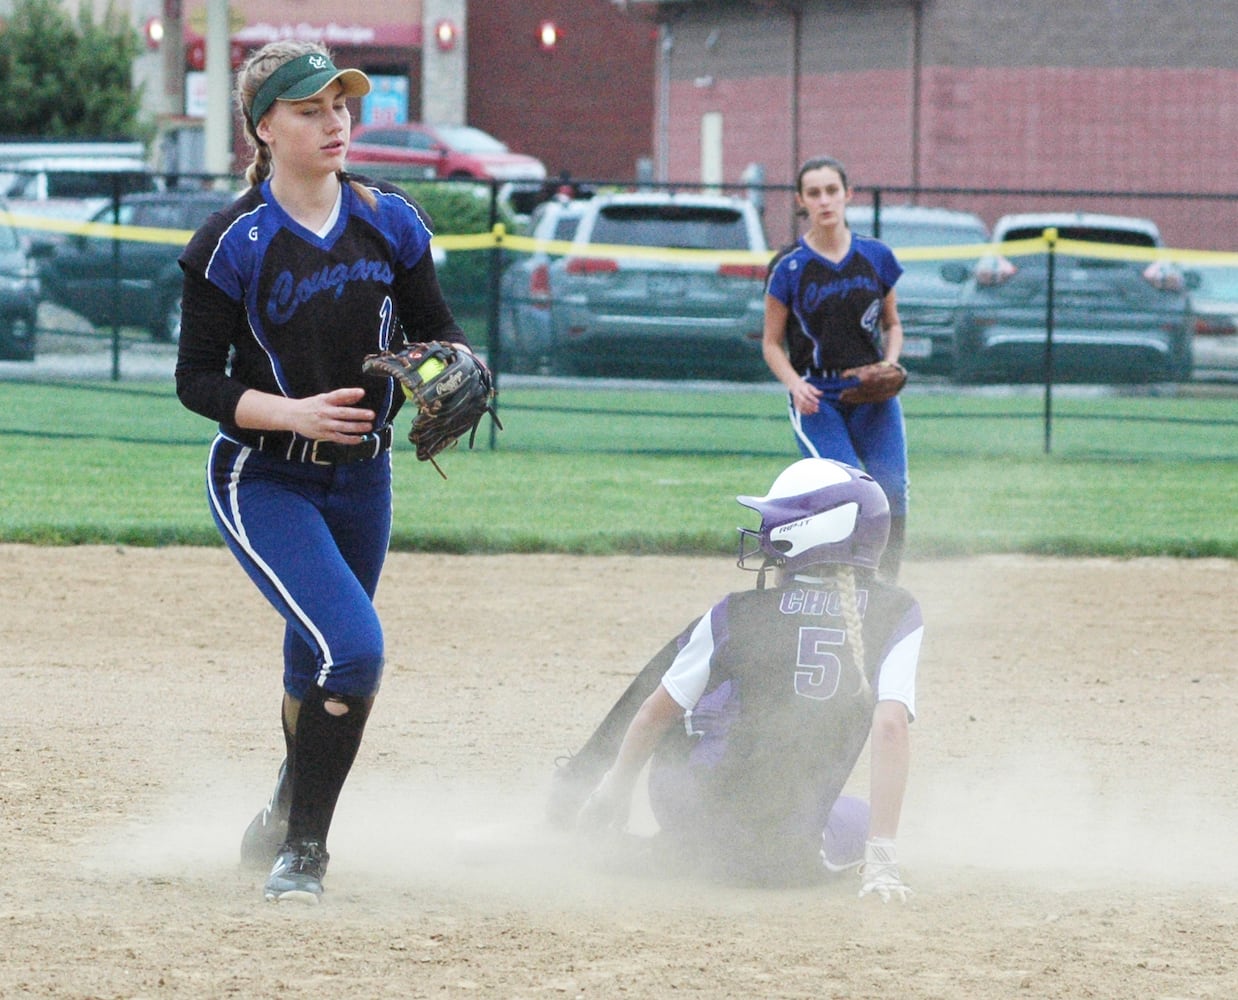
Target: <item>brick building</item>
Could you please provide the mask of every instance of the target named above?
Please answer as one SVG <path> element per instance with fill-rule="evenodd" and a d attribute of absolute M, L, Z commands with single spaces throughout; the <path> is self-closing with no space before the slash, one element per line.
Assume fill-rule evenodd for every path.
<path fill-rule="evenodd" d="M 660 34 L 654 129 L 655 172 L 669 180 L 739 182 L 747 165 L 759 162 L 769 183 L 790 183 L 799 161 L 827 152 L 847 163 L 853 183 L 865 186 L 1237 193 L 1238 183 L 1238 48 L 1234 44 L 1238 13 L 1234 0 L 1059 0 L 1053 4 L 982 0 L 617 0 L 630 17 L 655 23 Z M 1072 207 L 1152 215 L 1175 245 L 1238 250 L 1238 207 L 1229 202 L 1079 200 Z M 965 199 L 991 222 L 1002 212 L 1031 206 L 1017 198 Z M 773 239 L 789 216 L 767 211 Z"/>
<path fill-rule="evenodd" d="M 611 0 L 523 0 L 519 3 L 454 0 L 376 0 L 352 9 L 327 0 L 231 0 L 229 33 L 234 67 L 251 50 L 271 40 L 286 38 L 320 40 L 330 46 L 339 63 L 369 72 L 385 95 L 398 94 L 399 112 L 405 119 L 467 122 L 544 161 L 552 175 L 566 171 L 578 177 L 633 179 L 638 159 L 651 157 L 656 28 L 647 21 L 626 16 Z M 184 38 L 145 58 L 161 60 L 162 73 L 148 73 L 150 97 L 160 97 L 154 113 L 178 124 L 200 122 L 204 111 L 207 0 L 127 0 L 136 21 L 147 11 L 162 11 L 170 38 Z M 554 45 L 542 44 L 542 25 L 554 26 Z M 233 129 L 238 162 L 246 152 L 236 124 Z M 426 79 L 446 93 L 426 93 Z M 358 121 L 364 121 L 369 107 L 357 107 Z"/>
<path fill-rule="evenodd" d="M 650 22 L 625 16 L 611 0 L 524 0 L 520 3 L 476 2 L 469 3 L 468 122 L 543 160 L 552 175 L 567 171 L 579 178 L 628 180 L 635 178 L 637 160 L 652 157 L 657 30 Z M 545 23 L 553 24 L 557 37 L 553 47 L 543 48 L 539 28 Z"/>

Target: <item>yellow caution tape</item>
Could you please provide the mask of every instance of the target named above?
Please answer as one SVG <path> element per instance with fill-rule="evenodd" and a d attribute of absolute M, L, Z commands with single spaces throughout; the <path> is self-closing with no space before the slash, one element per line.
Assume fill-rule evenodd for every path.
<path fill-rule="evenodd" d="M 1061 239 L 1051 230 L 1045 236 L 997 243 L 906 247 L 892 246 L 900 261 L 973 260 L 986 256 L 1014 257 L 1045 254 L 1051 246 L 1059 254 L 1095 258 L 1152 262 L 1161 261 L 1210 267 L 1238 267 L 1238 252 L 1142 247 Z M 774 251 L 726 251 L 605 244 L 580 244 L 569 241 L 539 239 L 507 234 L 504 226 L 498 223 L 491 232 L 434 236 L 435 243 L 445 251 L 468 251 L 500 248 L 517 253 L 544 253 L 554 256 L 664 260 L 716 264 L 765 265 L 772 259 Z M 51 231 L 94 238 L 116 239 L 184 246 L 193 235 L 193 231 L 57 219 L 0 210 L 0 220 L 20 229 Z"/>

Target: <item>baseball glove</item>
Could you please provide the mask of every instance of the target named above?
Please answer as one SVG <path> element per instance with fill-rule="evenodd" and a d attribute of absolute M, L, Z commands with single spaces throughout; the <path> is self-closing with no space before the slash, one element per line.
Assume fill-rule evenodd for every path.
<path fill-rule="evenodd" d="M 907 372 L 902 366 L 894 362 L 880 362 L 846 370 L 841 373 L 844 378 L 853 378 L 857 380 L 857 384 L 842 390 L 839 395 L 839 400 L 844 403 L 870 403 L 881 402 L 892 398 L 900 392 L 907 380 Z"/>
<path fill-rule="evenodd" d="M 469 448 L 473 446 L 477 428 L 484 414 L 489 413 L 496 426 L 503 429 L 493 405 L 496 392 L 491 374 L 484 364 L 469 351 L 448 342 L 413 343 L 398 353 L 388 351 L 367 356 L 362 363 L 362 373 L 391 377 L 398 381 L 405 395 L 418 408 L 409 432 L 409 440 L 415 447 L 418 460 L 431 462 L 442 477 L 446 478 L 434 457 L 454 444 L 468 432 Z"/>

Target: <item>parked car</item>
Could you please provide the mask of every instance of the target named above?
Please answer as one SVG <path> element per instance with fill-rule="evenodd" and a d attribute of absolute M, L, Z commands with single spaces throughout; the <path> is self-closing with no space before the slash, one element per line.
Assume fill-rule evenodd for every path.
<path fill-rule="evenodd" d="M 499 360 L 503 370 L 514 373 L 549 371 L 553 361 L 552 291 L 550 282 L 551 264 L 563 255 L 546 250 L 536 250 L 521 255 L 505 269 L 501 280 L 499 322 L 500 354 Z M 530 238 L 541 241 L 569 242 L 573 240 L 587 201 L 558 197 L 537 205 L 530 217 L 525 231 Z"/>
<path fill-rule="evenodd" d="M 1195 367 L 1197 372 L 1205 371 L 1225 373 L 1228 377 L 1238 373 L 1238 267 L 1205 266 L 1192 271 L 1188 281 Z"/>
<path fill-rule="evenodd" d="M 173 342 L 179 340 L 182 273 L 176 261 L 190 232 L 197 229 L 211 213 L 229 205 L 236 195 L 207 188 L 128 196 L 120 201 L 118 218 L 109 204 L 97 211 L 91 222 L 177 231 L 180 235 L 171 242 L 73 235 L 61 243 L 45 247 L 39 270 L 45 299 L 81 315 L 97 326 L 116 324 L 149 328 L 155 340 Z"/>
<path fill-rule="evenodd" d="M 1122 256 L 1122 248 L 1152 249 L 1164 245 L 1157 226 L 1150 220 L 1132 217 L 1076 213 L 1039 213 L 1004 216 L 994 226 L 993 241 L 1001 243 L 1040 238 L 1048 227 L 1057 229 L 1059 239 L 1101 244 L 1096 253 L 1054 254 L 1054 274 L 1052 375 L 1055 381 L 1108 383 L 1188 380 L 1192 373 L 1192 347 L 1183 275 L 1164 263 Z M 956 377 L 962 381 L 1039 381 L 1045 377 L 1048 304 L 1048 254 L 1039 251 L 1031 254 L 989 255 L 979 261 L 963 288 L 956 327 Z"/>
<path fill-rule="evenodd" d="M 523 180 L 542 180 L 547 176 L 544 164 L 534 157 L 514 152 L 498 139 L 472 126 L 410 123 L 401 125 L 361 126 L 353 130 L 348 159 L 352 165 L 381 164 L 423 170 L 427 177 L 512 181 Z"/>
<path fill-rule="evenodd" d="M 583 374 L 606 373 L 625 377 L 732 378 L 749 379 L 769 376 L 761 354 L 764 286 L 769 254 L 758 211 L 748 199 L 728 196 L 645 192 L 599 195 L 586 202 L 569 255 L 549 266 L 556 362 L 569 372 Z M 715 261 L 676 255 L 679 250 L 739 251 L 738 259 Z"/>
<path fill-rule="evenodd" d="M 896 286 L 896 297 L 904 332 L 904 341 L 900 359 L 910 371 L 950 375 L 954 368 L 954 329 L 961 284 L 958 258 L 934 257 L 919 259 L 903 254 L 901 250 L 988 244 L 988 226 L 974 213 L 922 206 L 893 205 L 882 206 L 879 214 L 880 232 L 875 231 L 873 207 L 869 206 L 849 206 L 845 212 L 849 228 L 862 235 L 876 236 L 894 249 L 905 271 Z"/>
<path fill-rule="evenodd" d="M 1190 299 L 1190 308 L 1193 333 L 1197 336 L 1238 336 L 1238 267 L 1207 266 L 1194 271 Z"/>
<path fill-rule="evenodd" d="M 37 309 L 40 296 L 40 288 L 34 264 L 27 252 L 26 242 L 16 229 L 6 221 L 0 220 L 0 360 L 32 360 L 35 355 L 37 323 Z M 7 204 L 0 199 L 0 210 L 8 210 Z"/>
<path fill-rule="evenodd" d="M 80 220 L 88 219 L 114 197 L 139 192 L 154 192 L 159 186 L 158 178 L 142 159 L 122 156 L 50 156 L 5 161 L 0 169 L 0 197 L 8 201 L 14 213 Z"/>

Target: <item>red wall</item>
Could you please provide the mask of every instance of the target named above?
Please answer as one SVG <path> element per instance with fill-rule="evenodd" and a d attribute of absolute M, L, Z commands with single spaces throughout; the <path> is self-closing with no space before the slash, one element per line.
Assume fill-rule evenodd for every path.
<path fill-rule="evenodd" d="M 610 0 L 529 0 L 518 3 L 489 1 L 468 4 L 469 68 L 468 122 L 502 139 L 514 149 L 541 158 L 552 176 L 568 170 L 576 178 L 633 180 L 638 157 L 651 157 L 656 29 L 650 23 L 623 14 Z M 540 51 L 537 42 L 538 26 L 547 19 L 558 24 L 561 39 L 552 51 Z"/>
<path fill-rule="evenodd" d="M 1238 159 L 1220 138 L 1238 134 L 1238 71 L 1130 68 L 927 68 L 924 73 L 919 152 L 919 183 L 922 187 L 1001 188 L 1160 192 L 1232 192 L 1238 189 Z M 911 185 L 913 177 L 911 78 L 905 68 L 807 75 L 801 87 L 799 157 L 832 154 L 847 164 L 851 181 L 861 187 Z M 724 179 L 734 184 L 751 161 L 764 164 L 770 185 L 793 182 L 789 85 L 784 77 L 717 79 L 709 88 L 681 79 L 672 84 L 668 178 L 686 183 L 700 180 L 700 117 L 711 110 L 724 113 Z M 1238 226 L 1238 203 L 1164 198 L 1033 200 L 1024 197 L 926 196 L 923 201 L 977 211 L 991 224 L 1004 212 L 1049 209 L 1088 210 L 1153 217 L 1172 246 L 1232 250 Z M 792 233 L 789 198 L 772 197 L 765 216 L 771 242 L 780 242 Z"/>
<path fill-rule="evenodd" d="M 925 182 L 966 172 L 975 183 L 1008 186 L 1084 186 L 1109 189 L 1160 189 L 1170 191 L 1233 191 L 1238 189 L 1238 161 L 1227 139 L 1222 149 L 1216 140 L 1238 133 L 1238 73 L 1199 69 L 1097 68 L 931 68 L 926 77 Z"/>

